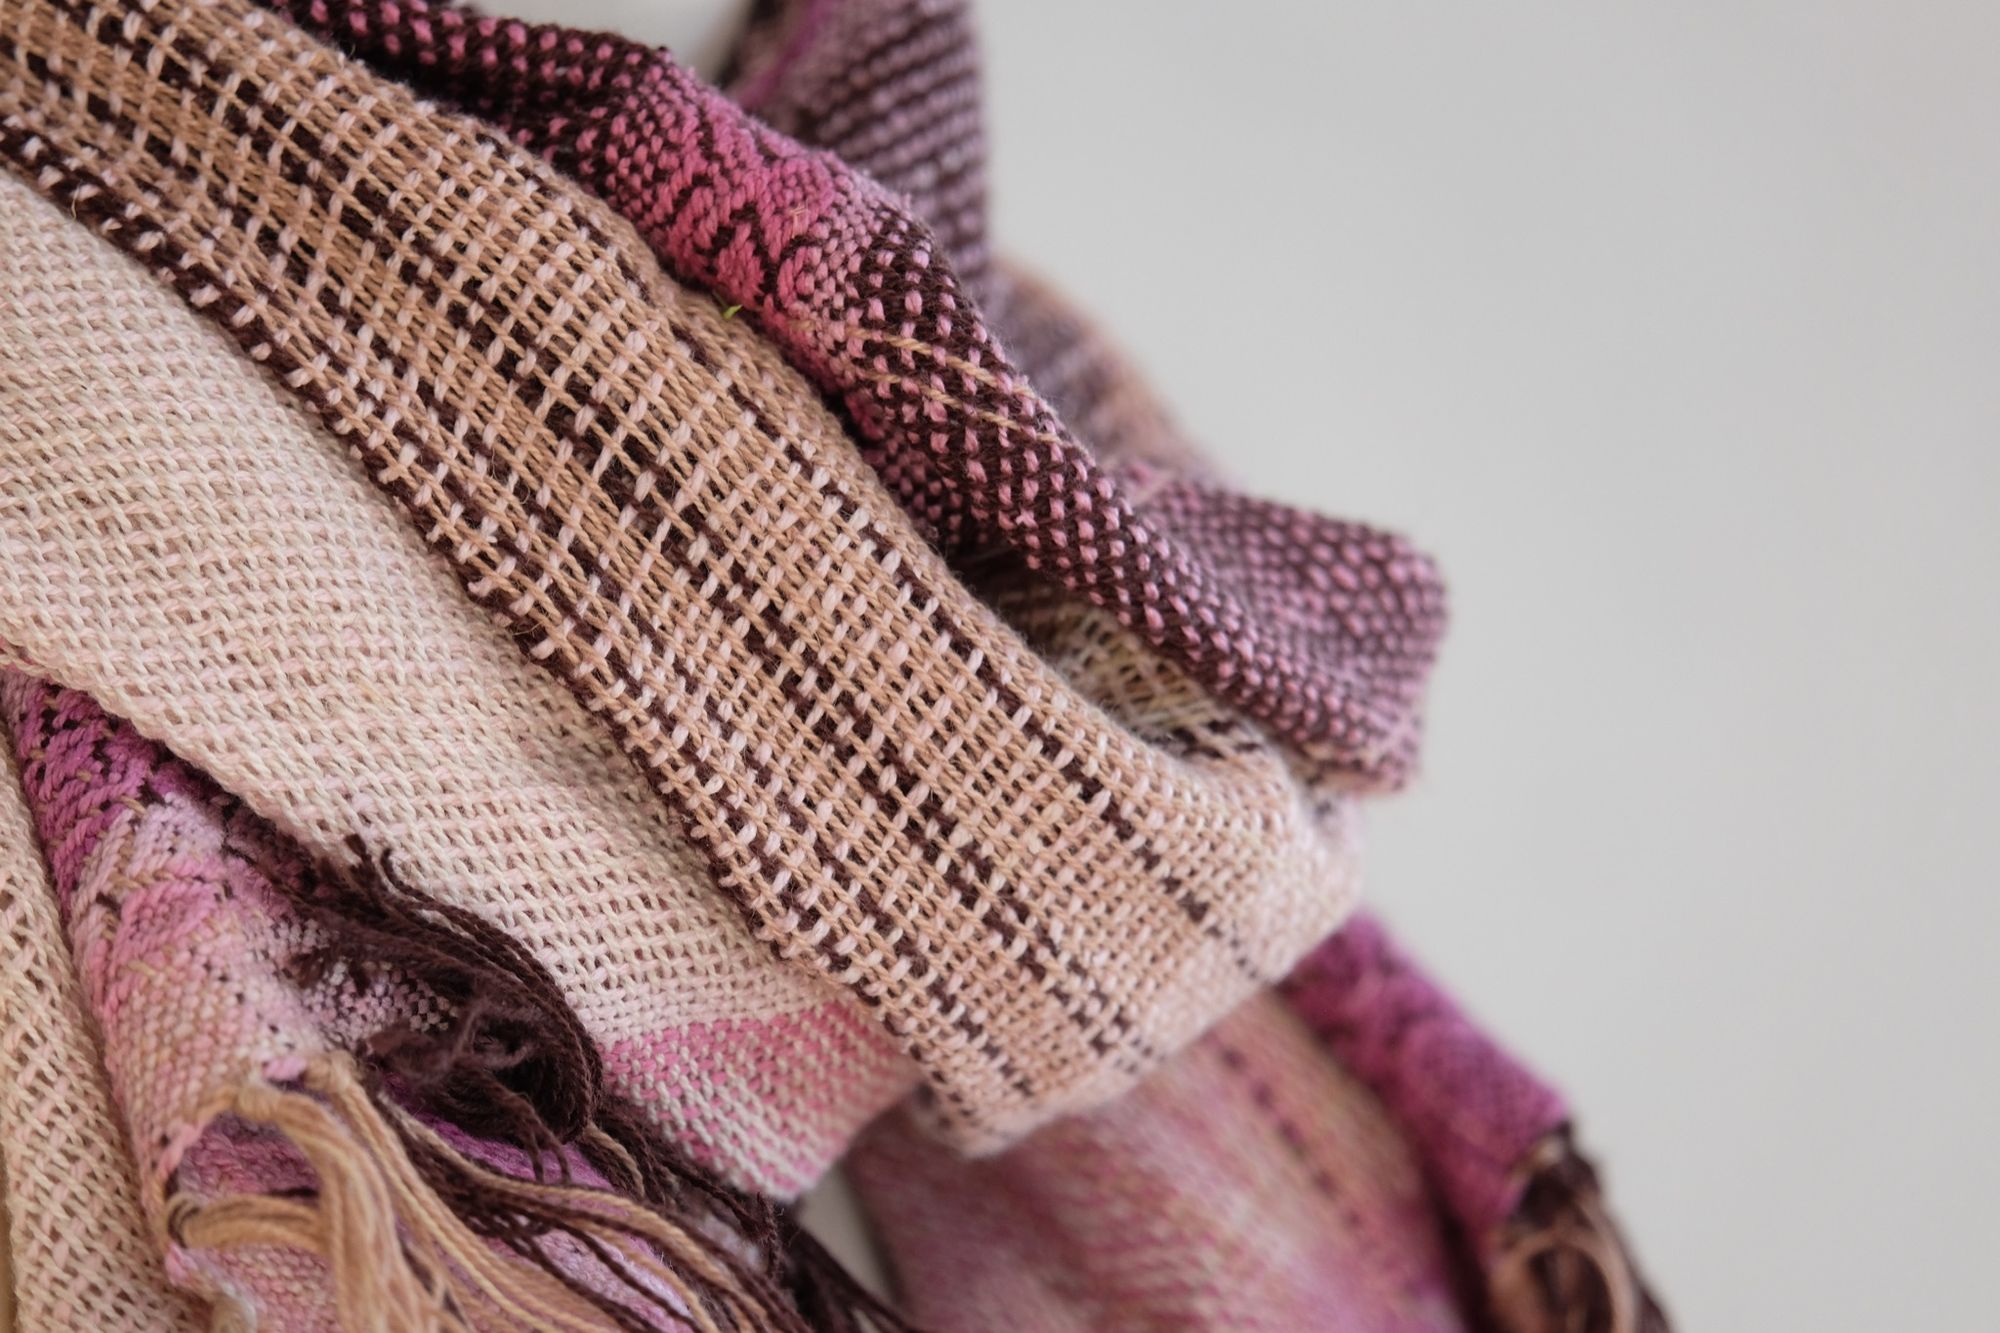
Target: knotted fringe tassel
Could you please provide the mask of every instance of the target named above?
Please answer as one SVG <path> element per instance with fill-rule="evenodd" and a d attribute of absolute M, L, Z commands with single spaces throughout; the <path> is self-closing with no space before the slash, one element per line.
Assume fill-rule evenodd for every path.
<path fill-rule="evenodd" d="M 246 1196 L 170 1203 L 172 1235 L 189 1246 L 289 1245 L 321 1255 L 329 1265 L 342 1322 L 356 1328 L 700 1329 L 897 1333 L 908 1325 L 859 1285 L 772 1201 L 731 1189 L 689 1162 L 661 1137 L 637 1108 L 607 1092 L 598 1053 L 548 971 L 505 931 L 414 889 L 354 839 L 354 869 L 319 868 L 298 886 L 301 910 L 321 928 L 325 943 L 291 966 L 302 985 L 342 966 L 358 986 L 384 970 L 428 989 L 453 1017 L 442 1029 L 381 1031 L 354 1057 L 340 1052 L 314 1060 L 295 1083 L 247 1082 L 218 1110 L 283 1133 L 319 1174 L 317 1198 Z M 518 1179 L 473 1161 L 419 1119 L 419 1113 L 526 1152 L 534 1178 Z M 612 1188 L 586 1188 L 571 1179 L 572 1154 L 588 1162 Z"/>
<path fill-rule="evenodd" d="M 225 1249 L 251 1245 L 283 1245 L 316 1253 L 328 1263 L 341 1322 L 352 1328 L 451 1329 L 505 1326 L 568 1331 L 602 1329 L 609 1311 L 550 1266 L 519 1262 L 467 1224 L 431 1186 L 405 1146 L 411 1140 L 448 1159 L 470 1183 L 581 1243 L 591 1256 L 667 1319 L 710 1333 L 798 1323 L 767 1307 L 771 1290 L 750 1290 L 686 1229 L 643 1207 L 598 1190 L 512 1179 L 462 1157 L 427 1127 L 369 1095 L 350 1057 L 336 1053 L 312 1061 L 293 1088 L 251 1079 L 221 1109 L 245 1122 L 276 1130 L 304 1156 L 319 1178 L 314 1200 L 251 1194 L 198 1203 L 181 1195 L 168 1203 L 169 1230 L 183 1246 Z"/>
<path fill-rule="evenodd" d="M 1648 1289 L 1603 1201 L 1594 1167 L 1574 1147 L 1566 1132 L 1544 1140 L 1525 1168 L 1529 1178 L 1520 1206 L 1502 1233 L 1488 1277 L 1488 1295 L 1494 1316 L 1503 1333 L 1668 1333 L 1667 1315 Z"/>

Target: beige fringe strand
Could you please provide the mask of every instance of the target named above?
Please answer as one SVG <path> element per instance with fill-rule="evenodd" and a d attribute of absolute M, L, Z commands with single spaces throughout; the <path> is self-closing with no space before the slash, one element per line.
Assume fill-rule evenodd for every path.
<path fill-rule="evenodd" d="M 261 1244 L 289 1247 L 319 1255 L 328 1265 L 343 1327 L 406 1330 L 456 1330 L 505 1326 L 569 1333 L 607 1328 L 607 1313 L 575 1288 L 476 1233 L 421 1176 L 404 1145 L 405 1137 L 449 1158 L 485 1191 L 563 1215 L 564 1231 L 597 1241 L 651 1289 L 678 1304 L 680 1318 L 703 1333 L 768 1326 L 758 1295 L 745 1290 L 690 1233 L 659 1214 L 615 1195 L 568 1185 L 518 1180 L 468 1160 L 427 1127 L 369 1095 L 350 1056 L 336 1052 L 312 1060 L 294 1088 L 252 1077 L 216 1108 L 282 1134 L 316 1171 L 320 1187 L 312 1200 L 249 1194 L 202 1201 L 180 1193 L 167 1201 L 168 1232 L 184 1247 L 224 1250 Z M 699 1278 L 706 1301 L 689 1282 Z"/>

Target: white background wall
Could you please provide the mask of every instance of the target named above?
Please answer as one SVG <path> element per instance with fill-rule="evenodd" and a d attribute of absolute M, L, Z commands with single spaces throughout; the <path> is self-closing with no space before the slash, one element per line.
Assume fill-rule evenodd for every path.
<path fill-rule="evenodd" d="M 1685 1330 L 2000 1329 L 2000 961 L 2000 820 L 2000 5 L 1991 0 L 1759 0 L 1661 5 L 994 0 L 986 8 L 1000 237 L 1099 311 L 1249 488 L 1408 529 L 1444 561 L 1455 618 L 1436 683 L 1425 777 L 1376 818 L 1373 895 L 1409 938 L 1502 1033 L 1571 1089 L 1653 1273 Z"/>

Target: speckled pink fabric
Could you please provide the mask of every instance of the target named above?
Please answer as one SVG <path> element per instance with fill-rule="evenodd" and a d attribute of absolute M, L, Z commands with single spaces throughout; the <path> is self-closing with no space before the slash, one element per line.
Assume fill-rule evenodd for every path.
<path fill-rule="evenodd" d="M 0 668 L 0 735 L 10 740 L 25 799 L 44 853 L 116 1106 L 126 1126 L 150 1223 L 172 1238 L 163 1206 L 169 1195 L 196 1201 L 248 1194 L 308 1195 L 317 1186 L 312 1170 L 286 1140 L 217 1112 L 218 1101 L 252 1075 L 283 1084 L 315 1056 L 334 1049 L 364 1049 L 384 1034 L 428 1026 L 440 1016 L 437 1000 L 390 969 L 313 964 L 326 935 L 302 908 L 323 871 L 256 813 L 85 695 Z M 169 1242 L 164 1270 L 177 1285 L 277 1330 L 331 1330 L 337 1325 L 327 1267 L 316 1255 L 284 1247 L 192 1248 Z M 726 1043 L 713 1033 L 664 1030 L 650 1043 L 658 1076 L 696 1087 L 739 1070 L 743 1048 L 785 1043 L 745 1022 Z M 479 1137 L 428 1114 L 423 1117 L 455 1150 L 493 1170 L 522 1179 L 544 1178 L 558 1167 L 553 1157 L 539 1165 L 517 1147 Z M 578 1251 L 574 1238 L 553 1232 L 542 1240 L 545 1255 L 581 1283 L 613 1297 L 620 1289 Z M 605 1178 L 573 1149 L 562 1154 L 563 1174 L 580 1186 L 607 1188 Z M 679 1146 L 693 1158 L 713 1158 L 717 1147 L 695 1125 Z M 795 1121 L 811 1121 L 821 1108 L 793 1108 Z M 798 1165 L 817 1175 L 824 1161 Z"/>
<path fill-rule="evenodd" d="M 1568 1112 L 1560 1096 L 1501 1049 L 1394 942 L 1378 920 L 1358 916 L 1311 955 L 1277 988 L 1298 1016 L 1339 1061 L 1374 1092 L 1393 1113 L 1467 1237 L 1482 1238 L 1495 1235 L 1519 1205 L 1524 1181 L 1520 1168 L 1537 1145 L 1565 1124 Z"/>

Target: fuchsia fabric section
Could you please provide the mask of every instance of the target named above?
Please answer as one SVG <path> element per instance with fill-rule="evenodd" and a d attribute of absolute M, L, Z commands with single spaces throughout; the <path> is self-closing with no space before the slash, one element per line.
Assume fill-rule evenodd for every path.
<path fill-rule="evenodd" d="M 662 53 L 610 36 L 484 17 L 424 0 L 271 0 L 293 17 L 418 88 L 490 120 L 591 187 L 637 225 L 676 276 L 745 311 L 791 360 L 844 405 L 880 475 L 949 555 L 1010 551 L 1031 571 L 1106 609 L 1225 698 L 1327 766 L 1363 783 L 1392 784 L 1409 770 L 1417 744 L 1419 699 L 1443 623 L 1443 592 L 1431 562 L 1398 536 L 1177 480 L 1105 466 L 1011 363 L 940 242 L 910 204 L 838 160 L 774 132 Z"/>
<path fill-rule="evenodd" d="M 998 313 L 987 227 L 986 152 L 978 44 L 971 10 L 965 0 L 779 0 L 743 35 L 726 92 L 760 121 L 799 143 L 833 153 L 849 168 L 906 200 L 950 258 L 959 283 L 999 325 L 1006 342 L 1013 331 Z M 1014 347 L 1015 362 L 1045 394 L 1041 366 L 1024 362 Z"/>
<path fill-rule="evenodd" d="M 87 860 L 109 830 L 145 792 L 155 793 L 173 784 L 173 775 L 161 775 L 163 756 L 160 748 L 128 728 L 119 727 L 86 696 L 72 691 L 56 691 L 12 671 L 0 673 L 0 701 L 15 744 L 25 796 L 61 906 L 68 911 Z"/>
<path fill-rule="evenodd" d="M 105 1070 L 136 1161 L 149 1220 L 158 1227 L 169 1182 L 193 1195 L 286 1190 L 308 1183 L 311 1174 L 288 1145 L 214 1118 L 214 1097 L 252 1072 L 278 1069 L 319 1048 L 311 1002 L 283 975 L 284 961 L 311 947 L 310 932 L 285 908 L 282 884 L 292 881 L 302 864 L 235 802 L 83 694 L 0 670 L 0 728 L 10 735 L 29 812 L 49 863 L 77 976 L 100 1042 Z M 298 1251 L 271 1252 L 252 1260 L 171 1246 L 164 1258 L 172 1280 L 210 1298 L 224 1290 L 251 1292 L 289 1328 L 329 1327 L 331 1316 L 323 1265 Z M 327 989 L 317 997 L 359 1024 L 384 1018 L 382 999 Z"/>
<path fill-rule="evenodd" d="M 1495 1234 L 1518 1206 L 1525 1181 L 1521 1169 L 1538 1144 L 1564 1127 L 1568 1114 L 1561 1097 L 1506 1053 L 1405 956 L 1376 919 L 1357 916 L 1306 959 L 1278 988 L 1296 1013 L 1347 1069 L 1369 1086 L 1394 1115 L 1468 1239 L 1482 1242 Z"/>

